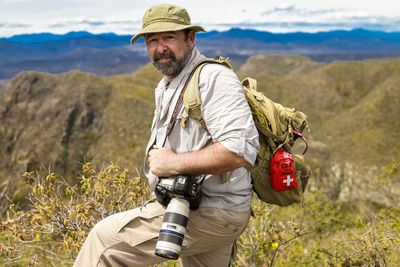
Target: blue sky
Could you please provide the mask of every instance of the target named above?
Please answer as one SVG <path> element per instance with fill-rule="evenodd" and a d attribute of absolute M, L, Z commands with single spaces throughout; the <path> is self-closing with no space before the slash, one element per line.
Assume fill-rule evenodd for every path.
<path fill-rule="evenodd" d="M 249 28 L 274 32 L 289 32 L 300 31 L 307 32 L 326 31 L 336 29 L 364 28 L 373 30 L 394 31 L 400 31 L 400 1 L 388 0 L 373 1 L 353 0 L 338 0 L 332 1 L 310 0 L 290 0 L 286 1 L 270 0 L 265 1 L 257 0 L 250 1 L 236 0 L 213 0 L 191 1 L 184 0 L 172 2 L 178 5 L 185 7 L 189 12 L 194 23 L 201 24 L 208 30 L 225 30 L 232 27 Z M 152 5 L 166 2 L 164 1 L 138 0 L 0 0 L 0 37 L 6 37 L 18 34 L 40 32 L 65 33 L 71 31 L 85 30 L 95 33 L 114 32 L 120 34 L 134 34 L 141 26 L 140 21 L 145 10 Z"/>

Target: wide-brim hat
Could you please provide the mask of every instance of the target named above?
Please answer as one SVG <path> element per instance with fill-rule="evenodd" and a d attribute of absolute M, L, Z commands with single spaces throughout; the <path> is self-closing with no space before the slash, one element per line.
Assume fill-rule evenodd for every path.
<path fill-rule="evenodd" d="M 183 8 L 175 5 L 169 4 L 161 4 L 149 8 L 145 13 L 142 20 L 142 30 L 133 36 L 131 40 L 131 45 L 139 38 L 145 35 L 145 34 L 162 32 L 175 31 L 190 29 L 196 32 L 200 31 L 205 32 L 205 30 L 200 26 L 191 24 L 190 17 L 187 11 Z"/>

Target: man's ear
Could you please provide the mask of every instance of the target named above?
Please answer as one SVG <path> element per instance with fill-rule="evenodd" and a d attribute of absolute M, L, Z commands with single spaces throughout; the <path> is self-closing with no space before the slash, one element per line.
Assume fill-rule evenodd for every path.
<path fill-rule="evenodd" d="M 188 41 L 190 46 L 193 47 L 195 43 L 195 32 L 191 30 L 188 34 Z"/>

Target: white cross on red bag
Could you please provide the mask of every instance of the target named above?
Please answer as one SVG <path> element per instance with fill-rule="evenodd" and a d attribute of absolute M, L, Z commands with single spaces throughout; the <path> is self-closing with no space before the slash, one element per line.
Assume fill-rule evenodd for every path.
<path fill-rule="evenodd" d="M 272 187 L 275 191 L 283 191 L 288 190 L 297 189 L 298 184 L 295 173 L 295 165 L 294 161 L 293 156 L 289 153 L 280 148 L 274 154 L 271 160 L 270 167 L 270 173 L 271 177 Z"/>

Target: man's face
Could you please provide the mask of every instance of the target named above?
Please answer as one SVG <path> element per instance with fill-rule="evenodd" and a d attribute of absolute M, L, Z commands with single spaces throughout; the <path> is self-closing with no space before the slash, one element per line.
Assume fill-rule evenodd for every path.
<path fill-rule="evenodd" d="M 190 31 L 187 35 L 184 31 L 175 31 L 173 32 L 166 32 L 150 34 L 145 37 L 148 52 L 154 66 L 162 73 L 172 79 L 179 74 L 188 62 L 194 43 L 194 32 Z"/>

